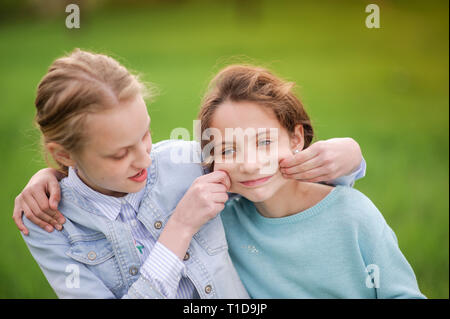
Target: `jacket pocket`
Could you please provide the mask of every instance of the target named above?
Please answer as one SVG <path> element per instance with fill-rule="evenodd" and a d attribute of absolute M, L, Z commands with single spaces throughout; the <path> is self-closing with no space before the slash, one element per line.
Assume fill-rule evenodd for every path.
<path fill-rule="evenodd" d="M 107 241 L 106 237 L 102 239 L 88 240 L 81 240 L 74 242 L 66 253 L 71 258 L 85 265 L 88 270 L 101 279 L 105 286 L 114 292 L 114 293 L 122 286 L 123 282 L 118 264 L 111 244 Z"/>
<path fill-rule="evenodd" d="M 228 249 L 228 247 L 222 222 L 219 214 L 217 216 L 206 223 L 194 236 L 195 239 L 206 252 L 210 255 L 214 255 Z"/>

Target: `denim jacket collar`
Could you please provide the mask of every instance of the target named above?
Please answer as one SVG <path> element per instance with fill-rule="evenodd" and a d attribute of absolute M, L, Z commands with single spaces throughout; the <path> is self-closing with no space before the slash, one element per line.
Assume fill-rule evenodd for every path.
<path fill-rule="evenodd" d="M 69 167 L 68 177 L 62 181 L 62 183 L 72 188 L 82 196 L 86 199 L 92 202 L 100 204 L 108 208 L 102 212 L 109 220 L 116 220 L 121 210 L 121 206 L 123 201 L 128 202 L 133 208 L 137 212 L 139 208 L 141 201 L 145 192 L 145 187 L 138 192 L 134 193 L 130 193 L 125 196 L 120 198 L 103 194 L 96 191 L 91 188 L 84 183 L 77 174 L 77 168 Z"/>

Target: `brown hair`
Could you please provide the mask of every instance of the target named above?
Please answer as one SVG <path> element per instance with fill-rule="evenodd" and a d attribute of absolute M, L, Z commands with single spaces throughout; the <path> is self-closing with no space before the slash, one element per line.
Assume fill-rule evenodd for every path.
<path fill-rule="evenodd" d="M 35 117 L 35 121 L 42 134 L 42 140 L 44 145 L 50 142 L 55 142 L 61 145 L 69 152 L 78 152 L 83 146 L 86 141 L 85 130 L 84 126 L 86 115 L 90 113 L 96 113 L 115 106 L 120 102 L 134 97 L 140 93 L 145 96 L 147 92 L 145 87 L 139 80 L 137 76 L 130 73 L 127 69 L 114 59 L 108 56 L 75 49 L 72 53 L 57 59 L 51 64 L 47 73 L 39 83 L 35 103 L 37 112 Z M 68 168 L 55 160 L 63 173 L 67 174 Z M 48 163 L 48 154 L 44 147 L 44 156 Z"/>
<path fill-rule="evenodd" d="M 263 68 L 259 67 L 243 65 L 230 65 L 219 72 L 210 83 L 209 88 L 203 99 L 202 105 L 198 117 L 201 122 L 201 134 L 210 127 L 213 115 L 216 109 L 223 103 L 228 100 L 233 102 L 246 101 L 254 102 L 262 106 L 272 109 L 277 118 L 280 123 L 289 133 L 293 133 L 296 125 L 301 124 L 304 130 L 304 148 L 307 148 L 313 140 L 314 134 L 310 119 L 305 110 L 301 102 L 292 91 L 294 83 L 285 81 L 274 75 L 269 71 Z M 202 150 L 209 141 L 201 139 L 201 144 Z"/>

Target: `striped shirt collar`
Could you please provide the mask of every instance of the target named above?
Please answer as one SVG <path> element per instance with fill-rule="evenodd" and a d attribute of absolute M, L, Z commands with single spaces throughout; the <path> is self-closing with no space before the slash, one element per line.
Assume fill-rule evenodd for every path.
<path fill-rule="evenodd" d="M 67 185 L 72 188 L 90 202 L 96 204 L 95 206 L 105 207 L 101 211 L 109 220 L 116 220 L 121 211 L 122 204 L 129 203 L 137 213 L 146 188 L 144 186 L 138 193 L 129 193 L 123 197 L 115 197 L 99 193 L 88 186 L 80 179 L 76 172 L 76 168 L 70 167 L 69 168 L 68 176 L 66 180 Z"/>

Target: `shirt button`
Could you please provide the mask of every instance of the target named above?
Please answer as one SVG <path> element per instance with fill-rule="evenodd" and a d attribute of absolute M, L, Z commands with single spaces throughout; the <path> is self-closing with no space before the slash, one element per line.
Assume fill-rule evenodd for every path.
<path fill-rule="evenodd" d="M 212 289 L 211 285 L 207 285 L 205 288 L 205 292 L 208 294 L 210 294 L 212 290 Z"/>
<path fill-rule="evenodd" d="M 185 261 L 187 261 L 190 257 L 190 256 L 188 252 L 187 251 L 183 259 Z"/>
<path fill-rule="evenodd" d="M 90 251 L 87 255 L 88 259 L 92 261 L 96 259 L 96 253 L 94 251 Z"/>
<path fill-rule="evenodd" d="M 137 226 L 137 224 L 136 220 L 132 220 L 131 223 L 132 226 L 135 227 Z"/>
<path fill-rule="evenodd" d="M 138 272 L 138 271 L 137 267 L 133 266 L 131 268 L 130 266 L 129 273 L 133 276 L 135 276 Z"/>
<path fill-rule="evenodd" d="M 156 229 L 160 229 L 162 226 L 162 222 L 160 221 L 156 221 L 154 224 L 154 226 Z"/>

